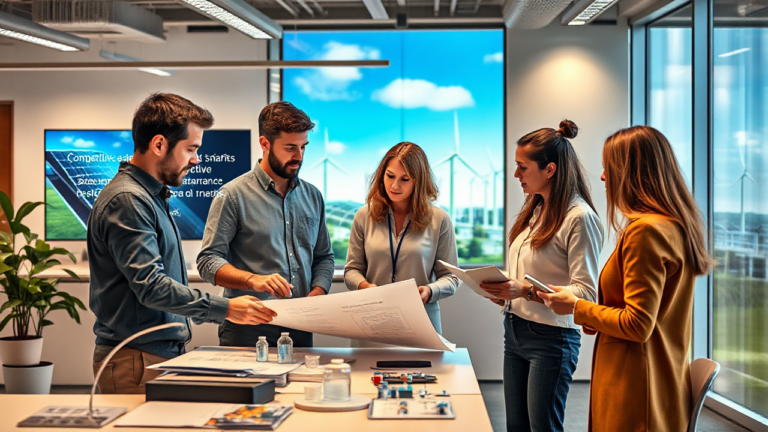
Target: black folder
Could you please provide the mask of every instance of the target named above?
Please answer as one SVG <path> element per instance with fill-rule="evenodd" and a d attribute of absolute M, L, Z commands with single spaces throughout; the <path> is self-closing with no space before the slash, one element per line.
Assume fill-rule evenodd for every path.
<path fill-rule="evenodd" d="M 153 380 L 146 383 L 146 401 L 206 402 L 254 404 L 263 404 L 273 401 L 275 397 L 275 380 L 265 380 L 258 382 L 247 382 L 243 383 L 231 382 L 213 382 L 162 380 Z"/>

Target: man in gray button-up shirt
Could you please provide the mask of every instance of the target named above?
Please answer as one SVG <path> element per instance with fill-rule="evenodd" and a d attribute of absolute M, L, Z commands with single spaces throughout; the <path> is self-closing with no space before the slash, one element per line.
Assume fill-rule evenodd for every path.
<path fill-rule="evenodd" d="M 306 114 L 287 102 L 277 102 L 264 108 L 259 117 L 260 144 L 264 155 L 254 169 L 223 186 L 213 201 L 205 229 L 202 248 L 197 261 L 199 273 L 207 282 L 227 288 L 225 297 L 232 298 L 250 294 L 262 299 L 324 295 L 330 290 L 334 269 L 334 258 L 326 223 L 323 197 L 316 187 L 298 178 L 309 131 L 314 126 Z M 271 346 L 275 346 L 282 331 L 289 331 L 295 346 L 312 346 L 312 333 L 270 325 L 246 326 L 225 322 L 220 327 L 219 334 L 221 346 L 254 346 L 260 336 L 266 336 Z"/>

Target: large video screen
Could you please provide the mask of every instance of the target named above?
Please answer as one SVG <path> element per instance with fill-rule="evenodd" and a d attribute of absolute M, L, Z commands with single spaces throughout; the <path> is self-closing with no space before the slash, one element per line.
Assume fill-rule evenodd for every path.
<path fill-rule="evenodd" d="M 45 204 L 46 240 L 85 240 L 87 220 L 94 203 L 100 192 L 117 173 L 120 162 L 131 160 L 134 149 L 131 130 L 45 130 Z M 211 202 L 216 191 L 223 185 L 251 169 L 251 130 L 210 130 L 204 132 L 202 145 L 198 153 L 200 164 L 191 169 L 179 188 L 171 188 L 173 195 L 169 201 L 171 211 L 183 240 L 198 240 L 202 238 Z"/>
<path fill-rule="evenodd" d="M 504 264 L 505 217 L 504 212 L 505 158 L 504 64 L 504 29 L 452 29 L 432 30 L 286 31 L 282 43 L 284 60 L 390 60 L 390 66 L 383 68 L 359 68 L 355 67 L 283 69 L 283 97 L 308 113 L 317 126 L 310 134 L 301 177 L 322 190 L 326 205 L 326 219 L 337 264 L 342 266 L 346 259 L 351 225 L 356 211 L 364 205 L 369 178 L 388 149 L 402 141 L 411 141 L 421 146 L 426 152 L 441 193 L 435 204 L 450 213 L 455 227 L 460 264 L 466 266 Z"/>

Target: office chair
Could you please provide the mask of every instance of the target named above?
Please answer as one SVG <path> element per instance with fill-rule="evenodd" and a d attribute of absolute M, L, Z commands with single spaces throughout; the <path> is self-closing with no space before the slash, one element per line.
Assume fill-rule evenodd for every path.
<path fill-rule="evenodd" d="M 700 358 L 692 361 L 690 369 L 692 399 L 693 403 L 689 425 L 687 432 L 696 432 L 699 416 L 708 392 L 711 388 L 714 380 L 720 369 L 720 365 L 715 361 L 705 358 Z"/>

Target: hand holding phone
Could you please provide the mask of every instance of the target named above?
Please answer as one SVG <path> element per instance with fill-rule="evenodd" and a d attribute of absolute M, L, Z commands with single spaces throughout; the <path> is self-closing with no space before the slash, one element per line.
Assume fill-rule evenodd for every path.
<path fill-rule="evenodd" d="M 526 274 L 524 277 L 525 280 L 529 282 L 535 287 L 540 290 L 547 293 L 555 293 L 556 291 L 541 282 L 530 275 Z"/>

